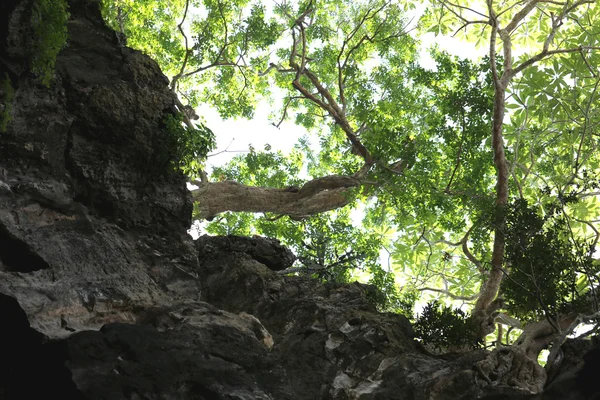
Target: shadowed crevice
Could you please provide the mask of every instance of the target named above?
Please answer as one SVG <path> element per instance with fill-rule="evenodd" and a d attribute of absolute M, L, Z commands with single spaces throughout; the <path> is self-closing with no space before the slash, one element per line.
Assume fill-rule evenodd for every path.
<path fill-rule="evenodd" d="M 64 366 L 68 355 L 66 342 L 60 341 L 48 341 L 46 337 L 31 327 L 26 314 L 15 298 L 0 293 L 0 314 L 2 318 L 3 328 L 0 332 L 0 400 L 48 399 L 83 400 L 84 398 L 73 382 L 71 372 Z"/>
<path fill-rule="evenodd" d="M 49 264 L 38 255 L 25 243 L 10 233 L 5 227 L 0 225 L 0 261 L 2 264 L 0 270 L 12 272 L 19 272 L 26 273 L 50 268 Z"/>

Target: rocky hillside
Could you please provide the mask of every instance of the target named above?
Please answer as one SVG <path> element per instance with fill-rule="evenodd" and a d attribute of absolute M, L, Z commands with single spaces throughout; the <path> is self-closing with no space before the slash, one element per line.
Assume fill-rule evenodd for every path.
<path fill-rule="evenodd" d="M 6 117 L 6 128 L 0 134 L 0 355 L 0 399 L 273 399 L 424 399 L 527 398 L 528 381 L 544 371 L 533 362 L 511 357 L 489 359 L 490 352 L 484 350 L 444 357 L 431 356 L 413 340 L 410 322 L 401 315 L 378 313 L 369 301 L 370 288 L 363 285 L 326 285 L 304 278 L 282 276 L 276 272 L 290 266 L 295 256 L 275 241 L 261 238 L 203 237 L 194 242 L 186 233 L 191 221 L 192 202 L 183 176 L 169 167 L 168 134 L 162 120 L 174 110 L 174 99 L 156 62 L 140 53 L 120 45 L 115 33 L 103 24 L 97 0 L 69 0 L 68 44 L 57 56 L 54 79 L 47 87 L 30 71 L 35 32 L 32 0 L 3 0 L 0 10 L 0 113 Z M 595 375 L 577 371 L 590 344 L 576 342 L 566 347 L 564 369 L 542 398 L 592 399 Z M 600 358 L 589 354 L 588 367 Z"/>

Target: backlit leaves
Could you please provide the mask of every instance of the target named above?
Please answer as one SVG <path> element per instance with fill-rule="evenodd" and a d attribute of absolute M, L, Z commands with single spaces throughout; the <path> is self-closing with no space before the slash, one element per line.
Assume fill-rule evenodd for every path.
<path fill-rule="evenodd" d="M 193 105 L 207 103 L 217 107 L 223 117 L 251 116 L 258 101 L 267 98 L 273 106 L 273 123 L 290 120 L 317 134 L 317 150 L 305 138 L 289 153 L 253 149 L 212 172 L 212 180 L 232 180 L 249 185 L 295 190 L 306 181 L 330 174 L 353 175 L 364 162 L 348 142 L 346 133 L 319 103 L 300 95 L 292 83 L 296 78 L 318 101 L 326 98 L 312 79 L 291 67 L 303 62 L 338 107 L 350 126 L 375 160 L 349 207 L 298 221 L 275 215 L 227 213 L 208 224 L 208 232 L 219 234 L 259 234 L 278 237 L 300 254 L 308 274 L 330 281 L 370 280 L 388 294 L 377 304 L 390 309 L 409 309 L 419 292 L 425 300 L 437 297 L 472 303 L 490 269 L 492 235 L 497 227 L 495 201 L 496 179 L 491 142 L 494 87 L 489 55 L 478 61 L 460 60 L 434 48 L 434 69 L 420 67 L 417 36 L 407 34 L 405 11 L 415 2 L 359 1 L 339 0 L 266 3 L 241 0 L 192 2 L 184 28 L 189 46 L 177 28 L 182 19 L 186 2 L 105 0 L 104 12 L 111 25 L 124 33 L 130 44 L 154 56 L 170 77 L 179 76 L 178 89 Z M 598 92 L 600 85 L 600 3 L 581 1 L 570 11 L 573 2 L 537 2 L 525 19 L 512 24 L 529 2 L 510 0 L 494 2 L 494 18 L 485 1 L 434 0 L 421 18 L 419 31 L 452 34 L 490 50 L 491 18 L 501 27 L 510 27 L 511 58 L 496 57 L 498 74 L 522 67 L 512 79 L 506 94 L 507 113 L 503 121 L 504 145 L 509 172 L 509 198 L 514 207 L 507 209 L 507 270 L 511 277 L 503 287 L 515 316 L 530 317 L 557 310 L 585 298 L 588 288 L 599 283 L 591 278 L 598 263 L 592 260 L 597 234 L 600 155 Z M 466 320 L 459 313 L 436 305 L 426 309 L 434 318 Z M 529 62 L 543 50 L 546 41 L 549 51 L 566 51 Z M 491 53 L 502 54 L 506 42 L 499 39 Z M 391 288 L 399 282 L 408 289 L 401 296 Z M 395 278 L 387 274 L 387 260 Z"/>

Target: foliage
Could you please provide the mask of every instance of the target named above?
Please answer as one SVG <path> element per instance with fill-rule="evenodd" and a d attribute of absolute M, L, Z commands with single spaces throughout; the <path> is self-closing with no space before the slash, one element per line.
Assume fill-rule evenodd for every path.
<path fill-rule="evenodd" d="M 196 124 L 196 129 L 191 129 L 183 126 L 183 114 L 177 114 L 173 115 L 169 114 L 165 118 L 164 122 L 168 133 L 168 137 L 165 154 L 167 158 L 166 162 L 181 170 L 185 174 L 191 177 L 197 177 L 198 173 L 203 167 L 202 163 L 206 158 L 207 154 L 215 148 L 215 137 L 213 132 L 203 124 Z"/>
<path fill-rule="evenodd" d="M 419 297 L 419 292 L 409 287 L 399 289 L 397 285 L 395 274 L 387 271 L 381 268 L 372 269 L 372 275 L 368 282 L 376 289 L 371 296 L 371 299 L 380 311 L 386 311 L 400 313 L 409 318 L 413 319 L 415 304 Z"/>
<path fill-rule="evenodd" d="M 128 46 L 138 49 L 152 56 L 159 64 L 165 74 L 173 75 L 175 70 L 174 60 L 182 60 L 184 51 L 177 30 L 177 25 L 182 14 L 185 1 L 177 0 L 170 1 L 118 0 L 103 0 L 101 4 L 102 13 L 109 26 L 117 32 L 121 33 L 125 36 Z"/>
<path fill-rule="evenodd" d="M 378 256 L 376 242 L 378 238 L 369 236 L 364 231 L 354 228 L 346 216 L 341 213 L 331 219 L 324 215 L 313 217 L 301 223 L 303 236 L 300 245 L 295 246 L 299 260 L 307 267 L 315 267 L 313 275 L 317 278 L 327 281 L 348 282 L 351 277 L 351 272 L 358 270 L 376 266 Z"/>
<path fill-rule="evenodd" d="M 0 133 L 6 132 L 9 123 L 11 118 L 11 113 L 14 96 L 14 89 L 8 74 L 5 74 L 3 79 L 0 80 L 0 104 L 2 105 L 2 109 L 0 109 Z"/>
<path fill-rule="evenodd" d="M 69 17 L 68 6 L 66 0 L 35 0 L 32 11 L 32 22 L 34 37 L 31 56 L 31 70 L 37 76 L 43 85 L 49 86 L 54 74 L 56 58 L 58 54 L 66 44 L 67 38 L 67 28 L 66 24 Z"/>
<path fill-rule="evenodd" d="M 447 350 L 453 348 L 475 348 L 479 347 L 483 344 L 477 336 L 477 327 L 469 316 L 461 310 L 441 305 L 439 301 L 435 300 L 430 302 L 423 308 L 422 312 L 416 319 L 414 326 L 415 335 L 425 343 L 434 348 Z"/>
<path fill-rule="evenodd" d="M 454 341 L 470 346 L 471 318 L 447 305 L 460 300 L 467 308 L 482 298 L 487 285 L 493 288 L 487 304 L 499 293 L 493 284 L 504 279 L 502 287 L 512 317 L 528 319 L 575 310 L 592 311 L 590 297 L 598 286 L 598 263 L 593 254 L 599 238 L 600 202 L 596 177 L 600 173 L 598 90 L 600 83 L 600 3 L 591 1 L 551 2 L 431 0 L 414 36 L 407 33 L 407 14 L 414 2 L 319 0 L 277 3 L 271 8 L 246 0 L 197 1 L 104 0 L 105 18 L 127 36 L 130 44 L 151 54 L 173 79 L 173 88 L 194 104 L 206 103 L 216 107 L 223 117 L 251 116 L 258 101 L 264 98 L 274 110 L 274 125 L 290 119 L 316 136 L 315 141 L 304 138 L 288 153 L 254 149 L 213 170 L 211 179 L 295 191 L 309 180 L 330 175 L 343 175 L 361 178 L 361 189 L 349 192 L 349 206 L 300 220 L 278 215 L 223 213 L 205 227 L 209 233 L 276 236 L 300 255 L 306 274 L 335 282 L 362 279 L 380 288 L 373 298 L 380 308 L 410 312 L 416 300 L 433 300 L 418 320 L 422 338 L 446 348 Z M 419 64 L 418 34 L 426 32 L 452 34 L 486 49 L 487 56 L 477 60 L 462 60 L 437 49 L 430 50 L 435 65 L 428 69 Z M 381 268 L 381 255 L 390 255 L 389 272 Z M 399 292 L 398 281 L 409 289 Z"/>
<path fill-rule="evenodd" d="M 577 309 L 576 305 L 584 306 L 591 301 L 590 283 L 597 287 L 600 268 L 591 258 L 594 251 L 593 243 L 581 243 L 572 237 L 567 220 L 561 215 L 564 204 L 554 203 L 547 205 L 547 213 L 543 216 L 534 208 L 528 205 L 526 200 L 517 200 L 509 208 L 507 218 L 507 243 L 506 256 L 510 271 L 508 278 L 503 282 L 503 291 L 506 296 L 509 309 L 516 315 L 529 319 L 538 319 L 546 315 L 556 316 L 560 311 Z"/>
<path fill-rule="evenodd" d="M 292 151 L 288 156 L 284 156 L 281 152 L 271 152 L 268 145 L 263 152 L 251 146 L 246 154 L 234 157 L 227 166 L 217 167 L 213 170 L 213 178 L 218 181 L 229 180 L 235 180 L 240 183 L 251 185 L 270 187 L 277 187 L 281 188 L 300 185 L 302 181 L 299 177 L 305 159 L 303 154 L 297 150 Z"/>
<path fill-rule="evenodd" d="M 157 60 L 165 74 L 173 78 L 173 83 L 188 100 L 193 107 L 206 103 L 216 106 L 224 118 L 239 115 L 250 117 L 259 95 L 268 93 L 268 85 L 257 78 L 254 68 L 262 68 L 265 64 L 265 58 L 256 56 L 258 52 L 265 50 L 278 38 L 280 27 L 276 22 L 267 20 L 264 6 L 260 1 L 236 0 L 214 0 L 208 1 L 188 0 L 163 1 L 151 0 L 103 0 L 102 5 L 103 16 L 111 27 L 125 36 L 129 46 L 143 51 Z M 212 90 L 215 85 L 221 90 Z"/>

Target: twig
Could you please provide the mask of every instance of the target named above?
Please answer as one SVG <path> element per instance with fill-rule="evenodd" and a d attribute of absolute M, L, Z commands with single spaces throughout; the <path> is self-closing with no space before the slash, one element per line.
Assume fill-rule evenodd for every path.
<path fill-rule="evenodd" d="M 230 142 L 225 149 L 225 150 L 220 151 L 216 153 L 214 153 L 207 155 L 207 159 L 209 157 L 212 157 L 223 153 L 228 152 L 228 150 L 231 145 L 235 139 L 236 138 L 232 138 Z"/>
<path fill-rule="evenodd" d="M 479 295 L 480 294 L 475 294 L 470 296 L 466 296 L 456 295 L 448 291 L 448 290 L 432 288 L 428 287 L 423 287 L 416 290 L 421 291 L 430 291 L 440 293 L 445 295 L 449 297 L 454 300 L 471 301 L 476 300 Z"/>
<path fill-rule="evenodd" d="M 173 77 L 171 84 L 171 91 L 175 91 L 177 83 L 184 71 L 186 66 L 191 52 L 188 45 L 188 40 L 187 36 L 183 30 L 183 23 L 185 22 L 189 5 L 189 0 L 186 0 L 185 8 L 184 10 L 184 14 L 181 21 L 177 27 L 184 39 L 185 45 L 185 55 L 179 73 Z"/>

